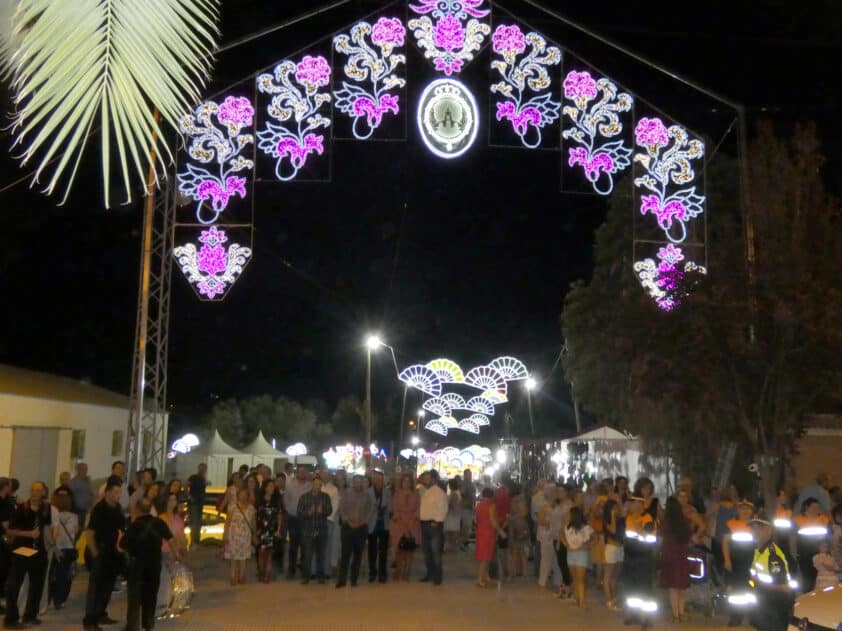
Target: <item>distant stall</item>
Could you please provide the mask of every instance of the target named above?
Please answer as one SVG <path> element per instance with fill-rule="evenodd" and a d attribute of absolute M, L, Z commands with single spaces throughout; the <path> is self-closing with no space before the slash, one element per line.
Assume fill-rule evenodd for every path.
<path fill-rule="evenodd" d="M 250 460 L 243 462 L 251 467 L 255 467 L 259 465 L 265 465 L 270 467 L 273 472 L 281 471 L 284 465 L 289 459 L 288 455 L 274 448 L 266 439 L 260 430 L 257 436 L 247 447 L 243 448 L 242 452 L 246 457 L 250 457 Z"/>

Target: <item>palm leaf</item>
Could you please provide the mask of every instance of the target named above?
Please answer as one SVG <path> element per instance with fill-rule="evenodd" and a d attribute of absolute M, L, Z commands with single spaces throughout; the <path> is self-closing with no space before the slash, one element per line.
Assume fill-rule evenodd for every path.
<path fill-rule="evenodd" d="M 51 173 L 44 192 L 51 193 L 64 182 L 64 201 L 67 197 L 92 130 L 101 130 L 102 173 L 105 203 L 110 204 L 112 159 L 117 162 L 127 200 L 131 202 L 132 172 L 143 183 L 147 169 L 162 167 L 173 159 L 154 111 L 176 130 L 183 113 L 193 111 L 208 75 L 218 34 L 219 0 L 0 0 L 0 2 L 17 2 L 12 35 L 15 105 L 14 123 L 15 145 L 22 147 L 22 164 L 38 159 L 34 182 L 50 167 Z"/>
<path fill-rule="evenodd" d="M 0 0 L 0 76 L 7 78 L 11 73 L 12 37 L 12 19 L 19 0 Z"/>

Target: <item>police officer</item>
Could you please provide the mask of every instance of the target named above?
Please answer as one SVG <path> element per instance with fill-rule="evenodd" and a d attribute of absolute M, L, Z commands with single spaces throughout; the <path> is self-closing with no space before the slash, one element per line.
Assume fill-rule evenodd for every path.
<path fill-rule="evenodd" d="M 755 543 L 755 549 L 751 572 L 751 583 L 756 602 L 752 618 L 753 626 L 759 631 L 786 631 L 793 609 L 795 591 L 799 586 L 791 577 L 785 554 L 773 540 L 773 525 L 764 512 L 760 511 L 750 522 Z"/>

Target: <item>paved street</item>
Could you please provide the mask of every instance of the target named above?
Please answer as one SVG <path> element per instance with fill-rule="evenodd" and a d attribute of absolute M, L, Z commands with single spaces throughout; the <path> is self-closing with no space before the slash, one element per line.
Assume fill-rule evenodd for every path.
<path fill-rule="evenodd" d="M 227 583 L 226 567 L 219 558 L 219 548 L 203 548 L 192 554 L 189 562 L 196 575 L 197 592 L 192 609 L 179 619 L 159 622 L 156 628 L 162 631 L 257 631 L 295 627 L 338 630 L 415 629 L 495 629 L 512 631 L 527 623 L 531 628 L 599 631 L 625 628 L 617 615 L 608 611 L 599 603 L 593 590 L 591 607 L 583 612 L 554 598 L 531 581 L 527 584 L 523 579 L 502 585 L 499 589 L 479 589 L 472 581 L 473 563 L 469 554 L 446 555 L 445 584 L 439 587 L 420 583 L 373 585 L 363 582 L 356 588 L 335 589 L 333 584 L 301 586 L 298 582 L 280 581 L 268 585 L 254 584 L 232 589 Z M 52 611 L 43 617 L 45 631 L 80 629 L 86 577 L 84 570 L 77 578 L 69 606 L 61 612 Z M 725 628 L 723 619 L 708 620 L 696 613 L 688 624 L 672 625 L 666 620 L 659 620 L 653 628 L 693 630 Z M 125 594 L 115 594 L 110 612 L 113 617 L 124 621 Z M 415 576 L 421 576 L 420 553 L 415 560 Z"/>

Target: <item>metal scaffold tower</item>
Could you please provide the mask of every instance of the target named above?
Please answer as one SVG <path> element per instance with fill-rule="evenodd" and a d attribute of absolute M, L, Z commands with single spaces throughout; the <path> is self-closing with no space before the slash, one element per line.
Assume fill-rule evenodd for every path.
<path fill-rule="evenodd" d="M 160 472 L 164 470 L 167 448 L 167 368 L 173 233 L 176 203 L 176 189 L 171 176 L 162 181 L 160 190 L 156 191 L 151 186 L 145 203 L 141 252 L 141 262 L 132 379 L 128 440 L 126 446 L 127 474 L 145 467 L 154 467 Z"/>

